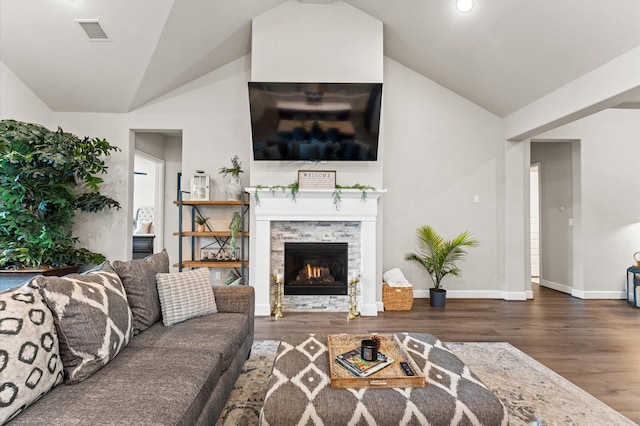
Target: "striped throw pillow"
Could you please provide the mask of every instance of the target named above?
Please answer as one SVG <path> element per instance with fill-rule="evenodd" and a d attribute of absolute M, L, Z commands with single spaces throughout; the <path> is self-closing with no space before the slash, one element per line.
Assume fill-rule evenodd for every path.
<path fill-rule="evenodd" d="M 208 268 L 201 268 L 190 271 L 177 273 L 157 273 L 156 279 L 162 314 L 162 319 L 165 326 L 169 326 L 195 317 L 216 313 L 217 309 L 213 292 L 210 281 L 210 273 Z"/>

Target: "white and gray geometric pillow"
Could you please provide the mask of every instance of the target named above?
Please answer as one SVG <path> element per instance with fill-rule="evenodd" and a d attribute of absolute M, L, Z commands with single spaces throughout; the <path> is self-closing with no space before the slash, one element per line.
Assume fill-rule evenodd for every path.
<path fill-rule="evenodd" d="M 164 326 L 169 326 L 194 317 L 217 313 L 217 307 L 211 285 L 209 268 L 201 268 L 190 271 L 175 273 L 159 273 L 156 277 L 158 291 L 162 312 L 162 318 Z"/>
<path fill-rule="evenodd" d="M 116 356 L 128 343 L 133 333 L 133 319 L 124 288 L 120 279 L 108 261 L 100 266 L 82 274 L 72 274 L 61 277 L 42 276 L 34 278 L 33 283 L 38 286 L 45 302 L 52 312 L 60 343 L 60 352 L 65 374 L 64 382 L 68 384 L 79 382 L 89 377 Z"/>
<path fill-rule="evenodd" d="M 60 359 L 58 340 L 52 315 L 38 291 L 25 286 L 0 293 L 0 424 L 2 424 L 22 411 L 63 380 L 62 363 Z"/>

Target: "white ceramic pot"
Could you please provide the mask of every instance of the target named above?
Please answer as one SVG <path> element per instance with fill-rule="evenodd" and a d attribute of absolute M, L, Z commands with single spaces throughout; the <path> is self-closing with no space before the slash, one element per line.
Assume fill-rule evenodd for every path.
<path fill-rule="evenodd" d="M 231 177 L 228 183 L 225 188 L 225 193 L 228 200 L 239 200 L 243 191 L 242 185 L 240 183 L 240 177 Z"/>

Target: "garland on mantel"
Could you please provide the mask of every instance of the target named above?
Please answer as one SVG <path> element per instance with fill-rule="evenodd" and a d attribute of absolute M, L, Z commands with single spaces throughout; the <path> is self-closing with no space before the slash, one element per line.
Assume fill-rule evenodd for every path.
<path fill-rule="evenodd" d="M 295 182 L 288 185 L 275 185 L 271 186 L 257 185 L 255 186 L 256 190 L 254 193 L 254 197 L 256 205 L 260 205 L 260 197 L 257 190 L 264 189 L 269 190 L 274 196 L 277 191 L 284 193 L 288 192 L 287 197 L 291 197 L 292 201 L 296 202 L 299 191 L 300 190 L 298 182 Z M 342 201 L 342 190 L 347 189 L 357 189 L 362 192 L 361 199 L 363 202 L 367 200 L 367 191 L 372 191 L 376 189 L 371 186 L 356 183 L 356 184 L 347 186 L 343 185 L 336 185 L 332 193 L 333 204 L 338 211 Z"/>

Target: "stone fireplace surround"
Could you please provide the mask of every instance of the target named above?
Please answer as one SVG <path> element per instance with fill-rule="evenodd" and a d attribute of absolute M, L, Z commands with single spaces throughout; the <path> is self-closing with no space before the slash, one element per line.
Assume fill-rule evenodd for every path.
<path fill-rule="evenodd" d="M 348 246 L 348 268 L 351 273 L 354 271 L 361 272 L 361 250 L 360 246 L 361 240 L 360 221 L 271 221 L 271 268 L 284 272 L 283 262 L 285 251 L 285 243 L 292 242 L 346 242 Z M 349 306 L 349 297 L 342 295 L 287 295 L 286 290 L 283 299 L 283 312 L 348 312 Z M 357 302 L 361 305 L 361 297 Z"/>
<path fill-rule="evenodd" d="M 253 203 L 252 214 L 255 221 L 251 228 L 250 281 L 255 288 L 256 298 L 255 314 L 259 316 L 267 316 L 271 314 L 272 306 L 272 296 L 271 277 L 274 269 L 278 269 L 282 272 L 284 259 L 275 261 L 273 251 L 278 249 L 272 238 L 272 229 L 277 222 L 338 222 L 338 227 L 342 224 L 355 223 L 359 224 L 359 244 L 351 244 L 359 247 L 358 259 L 349 259 L 350 270 L 355 270 L 359 266 L 360 284 L 359 309 L 362 316 L 376 316 L 378 311 L 376 300 L 378 232 L 377 234 L 378 200 L 387 190 L 366 191 L 366 200 L 362 200 L 362 190 L 342 189 L 342 200 L 338 209 L 334 206 L 332 196 L 333 190 L 300 190 L 295 201 L 286 193 L 265 189 L 247 188 L 252 197 L 258 191 L 259 203 Z M 317 237 L 324 241 L 331 232 L 325 233 L 325 237 Z M 339 305 L 343 302 L 335 300 Z"/>

